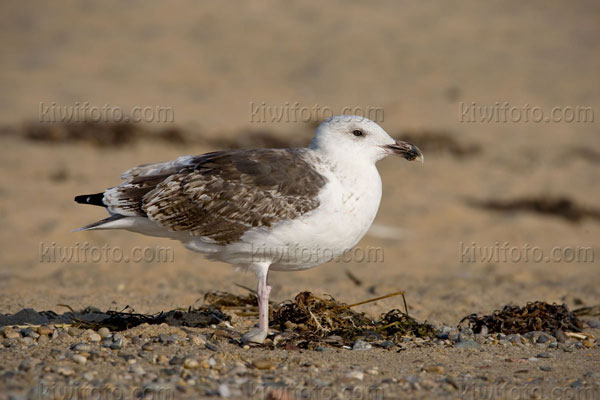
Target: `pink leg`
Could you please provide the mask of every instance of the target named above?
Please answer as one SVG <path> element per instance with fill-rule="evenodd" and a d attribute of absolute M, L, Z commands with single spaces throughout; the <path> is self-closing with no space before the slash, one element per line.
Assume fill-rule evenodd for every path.
<path fill-rule="evenodd" d="M 257 292 L 258 296 L 259 318 L 259 330 L 262 332 L 268 333 L 269 321 L 269 299 L 271 288 L 268 284 L 267 279 L 267 273 L 263 276 L 258 276 L 258 287 Z"/>
<path fill-rule="evenodd" d="M 262 343 L 266 338 L 268 334 L 269 322 L 269 297 L 271 289 L 267 282 L 267 279 L 269 264 L 262 264 L 255 267 L 258 280 L 257 292 L 259 313 L 259 327 L 252 330 L 242 336 L 242 342 L 245 343 L 251 342 L 258 343 Z"/>

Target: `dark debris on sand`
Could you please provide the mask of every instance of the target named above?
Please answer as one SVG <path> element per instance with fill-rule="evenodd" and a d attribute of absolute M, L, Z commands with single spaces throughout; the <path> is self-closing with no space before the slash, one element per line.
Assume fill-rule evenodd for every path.
<path fill-rule="evenodd" d="M 527 198 L 521 198 L 506 200 L 470 201 L 473 206 L 495 211 L 508 212 L 529 212 L 560 217 L 574 223 L 579 222 L 585 218 L 600 220 L 600 210 L 590 208 L 577 204 L 574 200 L 564 197 L 553 198 L 537 197 L 531 197 Z"/>
<path fill-rule="evenodd" d="M 476 333 L 480 333 L 486 327 L 488 332 L 492 333 L 513 334 L 524 334 L 533 331 L 542 331 L 554 334 L 559 330 L 580 332 L 583 328 L 583 324 L 573 312 L 569 311 L 566 305 L 549 304 L 549 303 L 538 301 L 529 303 L 522 307 L 514 305 L 507 305 L 502 310 L 498 310 L 489 315 L 479 316 L 475 314 L 468 315 L 461 320 L 460 323 L 466 322 L 471 329 Z"/>

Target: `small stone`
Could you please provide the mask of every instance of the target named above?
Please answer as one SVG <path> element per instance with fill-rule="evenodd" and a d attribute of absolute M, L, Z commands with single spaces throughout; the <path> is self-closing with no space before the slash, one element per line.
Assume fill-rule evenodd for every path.
<path fill-rule="evenodd" d="M 94 343 L 100 343 L 101 339 L 102 341 L 102 336 L 98 335 L 97 333 L 92 331 L 93 332 L 89 332 L 86 336 L 87 340 Z"/>
<path fill-rule="evenodd" d="M 12 330 L 8 330 L 4 332 L 4 335 L 6 339 L 14 339 L 21 338 L 21 334 L 18 332 Z"/>
<path fill-rule="evenodd" d="M 97 332 L 99 336 L 103 339 L 104 339 L 110 336 L 111 334 L 109 329 L 105 327 L 101 327 Z"/>
<path fill-rule="evenodd" d="M 71 346 L 71 350 L 81 352 L 87 352 L 91 351 L 92 347 L 90 344 L 82 342 L 83 343 L 78 343 Z"/>
<path fill-rule="evenodd" d="M 584 347 L 590 348 L 594 347 L 595 344 L 592 341 L 588 340 L 584 340 L 581 342 Z"/>
<path fill-rule="evenodd" d="M 46 335 L 40 335 L 37 341 L 39 345 L 40 344 L 44 344 L 49 342 L 50 341 L 50 337 Z"/>
<path fill-rule="evenodd" d="M 184 361 L 184 360 L 182 357 L 176 356 L 169 360 L 169 364 L 172 365 L 182 365 Z"/>
<path fill-rule="evenodd" d="M 444 340 L 450 339 L 449 338 L 449 334 L 452 330 L 453 328 L 449 326 L 443 326 L 441 330 L 438 332 L 437 337 L 438 338 Z"/>
<path fill-rule="evenodd" d="M 466 349 L 475 348 L 479 346 L 479 345 L 476 341 L 472 340 L 464 340 L 459 342 L 458 341 L 455 345 L 455 348 L 461 348 Z"/>
<path fill-rule="evenodd" d="M 196 359 L 192 358 L 186 358 L 183 362 L 183 367 L 187 369 L 193 369 L 198 368 L 200 364 L 199 363 Z"/>
<path fill-rule="evenodd" d="M 199 336 L 195 335 L 194 335 L 189 338 L 191 344 L 196 346 L 200 346 L 205 344 L 206 342 L 204 339 Z"/>
<path fill-rule="evenodd" d="M 600 329 L 600 323 L 599 321 L 591 320 L 587 320 L 586 322 L 589 327 L 593 329 Z"/>
<path fill-rule="evenodd" d="M 548 372 L 552 371 L 552 367 L 547 365 L 542 365 L 544 366 L 540 366 L 539 369 L 543 371 Z"/>
<path fill-rule="evenodd" d="M 352 348 L 354 350 L 368 350 L 372 349 L 372 345 L 364 340 L 359 339 L 355 341 Z"/>
<path fill-rule="evenodd" d="M 58 373 L 64 376 L 71 376 L 75 374 L 75 372 L 72 368 L 64 366 L 57 368 L 57 373 Z"/>
<path fill-rule="evenodd" d="M 84 356 L 80 354 L 73 354 L 71 358 L 77 363 L 82 365 L 86 363 L 87 362 L 87 358 Z"/>
<path fill-rule="evenodd" d="M 215 345 L 209 342 L 206 342 L 205 344 L 206 348 L 212 351 L 218 351 L 218 347 Z"/>
<path fill-rule="evenodd" d="M 138 376 L 142 376 L 146 374 L 146 372 L 142 366 L 138 364 L 133 364 L 129 367 L 129 371 Z"/>
<path fill-rule="evenodd" d="M 228 398 L 231 397 L 231 392 L 227 384 L 221 384 L 218 386 L 218 390 L 220 397 L 224 398 Z"/>
<path fill-rule="evenodd" d="M 163 343 L 164 344 L 168 344 L 173 343 L 173 339 L 171 336 L 164 334 L 160 333 L 162 334 L 159 334 L 159 342 Z"/>
<path fill-rule="evenodd" d="M 142 345 L 142 350 L 150 352 L 154 350 L 154 348 L 150 342 L 147 342 Z"/>
<path fill-rule="evenodd" d="M 54 331 L 54 329 L 49 326 L 45 325 L 44 325 L 37 327 L 37 333 L 41 335 L 52 335 Z"/>
<path fill-rule="evenodd" d="M 559 343 L 566 343 L 568 340 L 568 338 L 566 334 L 561 330 L 557 330 L 554 335 Z"/>
<path fill-rule="evenodd" d="M 124 339 L 120 338 L 119 339 L 115 341 L 110 345 L 110 349 L 117 350 L 121 349 L 123 345 L 123 340 Z"/>
<path fill-rule="evenodd" d="M 67 331 L 70 336 L 75 337 L 80 336 L 83 332 L 83 330 L 79 328 L 73 327 L 69 327 Z"/>
<path fill-rule="evenodd" d="M 547 352 L 542 352 L 544 353 L 540 353 L 535 357 L 540 358 L 553 358 L 553 356 L 552 354 Z"/>
<path fill-rule="evenodd" d="M 379 344 L 379 346 L 385 349 L 387 349 L 391 348 L 395 346 L 395 343 L 389 340 L 385 340 Z"/>
<path fill-rule="evenodd" d="M 428 372 L 426 373 L 444 374 L 445 372 L 445 368 L 441 365 L 429 365 L 423 367 L 423 371 Z"/>
<path fill-rule="evenodd" d="M 266 359 L 262 358 L 264 359 L 258 359 L 253 361 L 253 363 L 252 363 L 254 367 L 260 370 L 268 370 L 273 369 L 276 367 L 275 366 L 270 360 Z"/>
<path fill-rule="evenodd" d="M 569 386 L 572 388 L 583 388 L 585 386 L 581 380 L 579 379 L 576 380 L 572 382 L 571 382 Z"/>
<path fill-rule="evenodd" d="M 351 370 L 345 374 L 345 378 L 352 379 L 354 379 L 362 381 L 364 378 L 364 373 L 360 371 L 356 370 Z"/>
<path fill-rule="evenodd" d="M 35 331 L 31 328 L 26 328 L 22 330 L 21 331 L 21 335 L 25 337 L 29 337 L 35 339 L 37 339 L 40 335 Z"/>

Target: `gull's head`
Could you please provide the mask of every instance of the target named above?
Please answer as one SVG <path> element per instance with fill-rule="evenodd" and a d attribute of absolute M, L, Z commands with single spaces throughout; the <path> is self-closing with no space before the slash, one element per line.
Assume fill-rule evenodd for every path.
<path fill-rule="evenodd" d="M 389 155 L 400 156 L 408 160 L 418 160 L 423 162 L 424 158 L 420 150 L 414 145 L 401 141 L 396 141 L 391 137 L 376 123 L 366 118 L 352 115 L 332 116 L 320 124 L 312 141 L 310 147 L 336 159 L 348 159 L 358 161 L 362 160 L 374 163 Z"/>

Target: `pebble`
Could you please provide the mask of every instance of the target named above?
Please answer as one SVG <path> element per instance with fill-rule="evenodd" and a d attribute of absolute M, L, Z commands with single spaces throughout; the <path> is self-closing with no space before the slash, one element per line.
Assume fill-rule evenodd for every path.
<path fill-rule="evenodd" d="M 38 344 L 42 344 L 46 343 L 50 341 L 50 337 L 46 335 L 40 335 L 37 341 L 38 341 Z"/>
<path fill-rule="evenodd" d="M 4 335 L 6 339 L 14 339 L 21 338 L 21 334 L 18 332 L 12 330 L 8 330 L 4 332 Z"/>
<path fill-rule="evenodd" d="M 599 321 L 591 320 L 587 320 L 586 322 L 590 328 L 596 329 L 600 329 L 600 323 Z"/>
<path fill-rule="evenodd" d="M 94 332 L 91 332 L 86 335 L 87 340 L 91 342 L 98 343 L 102 340 L 102 337 L 98 334 Z"/>
<path fill-rule="evenodd" d="M 445 372 L 445 368 L 441 365 L 429 365 L 423 367 L 423 371 L 428 372 L 426 373 L 444 374 Z"/>
<path fill-rule="evenodd" d="M 64 366 L 57 368 L 57 373 L 62 375 L 65 376 L 71 376 L 75 374 L 75 372 L 72 368 Z"/>
<path fill-rule="evenodd" d="M 110 336 L 111 334 L 109 329 L 105 327 L 101 327 L 97 332 L 100 336 L 100 337 L 104 339 Z"/>
<path fill-rule="evenodd" d="M 215 345 L 209 342 L 206 342 L 205 344 L 206 348 L 212 351 L 218 351 L 218 347 Z"/>
<path fill-rule="evenodd" d="M 207 342 L 202 337 L 195 335 L 193 335 L 189 337 L 190 342 L 192 345 L 199 346 L 203 345 Z"/>
<path fill-rule="evenodd" d="M 183 367 L 187 369 L 193 369 L 198 368 L 200 364 L 199 364 L 198 360 L 197 360 L 193 358 L 186 358 L 183 362 Z"/>
<path fill-rule="evenodd" d="M 581 380 L 579 379 L 576 380 L 572 382 L 571 382 L 569 386 L 572 388 L 583 388 L 585 386 Z"/>
<path fill-rule="evenodd" d="M 551 366 L 543 365 L 544 366 L 540 366 L 539 369 L 543 371 L 548 372 L 552 371 L 552 367 Z"/>
<path fill-rule="evenodd" d="M 37 327 L 37 333 L 41 335 L 52 335 L 54 331 L 54 329 L 49 326 L 45 325 L 44 325 Z"/>
<path fill-rule="evenodd" d="M 87 362 L 87 358 L 84 356 L 80 354 L 73 354 L 71 358 L 76 362 L 79 364 L 84 364 Z"/>
<path fill-rule="evenodd" d="M 123 345 L 123 339 L 121 338 L 119 338 L 110 345 L 110 349 L 117 350 L 121 349 Z"/>
<path fill-rule="evenodd" d="M 71 350 L 83 352 L 88 352 L 92 350 L 92 346 L 90 344 L 82 342 L 83 343 L 78 343 L 72 346 L 71 345 Z"/>
<path fill-rule="evenodd" d="M 134 364 L 129 367 L 129 371 L 133 373 L 134 375 L 141 376 L 146 374 L 146 372 L 142 366 L 138 364 Z"/>
<path fill-rule="evenodd" d="M 232 395 L 228 385 L 224 384 L 221 384 L 218 386 L 218 390 L 220 397 L 224 398 L 228 398 Z"/>
<path fill-rule="evenodd" d="M 273 369 L 276 367 L 275 366 L 270 360 L 266 359 L 262 358 L 264 359 L 258 359 L 253 361 L 253 366 L 257 369 L 262 370 L 266 370 Z"/>
<path fill-rule="evenodd" d="M 561 330 L 557 330 L 555 333 L 555 336 L 558 342 L 561 343 L 566 343 L 568 340 L 568 338 L 566 334 Z"/>
<path fill-rule="evenodd" d="M 69 327 L 67 331 L 70 336 L 75 337 L 80 336 L 83 332 L 83 330 L 79 328 L 73 327 Z"/>
<path fill-rule="evenodd" d="M 541 353 L 540 353 L 535 357 L 540 358 L 552 358 L 554 357 L 551 353 L 545 352 Z"/>
<path fill-rule="evenodd" d="M 172 365 L 182 365 L 184 361 L 184 360 L 182 357 L 176 356 L 169 360 L 169 364 Z"/>
<path fill-rule="evenodd" d="M 360 371 L 356 370 L 351 370 L 345 374 L 345 378 L 352 379 L 354 379 L 362 381 L 364 378 L 364 373 Z"/>
<path fill-rule="evenodd" d="M 479 346 L 479 345 L 476 341 L 472 340 L 465 340 L 455 343 L 455 348 L 475 348 Z"/>
<path fill-rule="evenodd" d="M 154 350 L 154 348 L 150 342 L 147 342 L 143 344 L 141 348 L 142 348 L 143 351 L 147 351 L 150 352 Z"/>
<path fill-rule="evenodd" d="M 354 350 L 370 350 L 372 347 L 372 345 L 364 340 L 359 339 L 355 341 L 352 348 Z"/>
<path fill-rule="evenodd" d="M 588 348 L 590 348 L 594 347 L 595 344 L 592 341 L 588 340 L 584 340 L 580 343 L 582 343 L 582 345 Z"/>
<path fill-rule="evenodd" d="M 21 331 L 21 335 L 25 337 L 30 337 L 34 339 L 37 339 L 40 335 L 35 331 L 31 328 L 26 328 L 22 330 Z"/>

